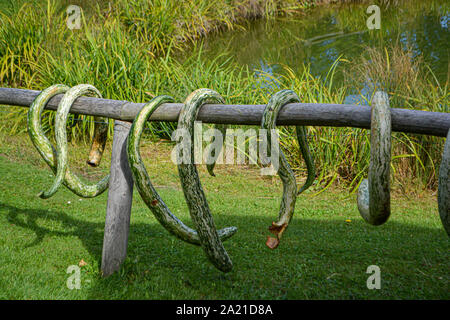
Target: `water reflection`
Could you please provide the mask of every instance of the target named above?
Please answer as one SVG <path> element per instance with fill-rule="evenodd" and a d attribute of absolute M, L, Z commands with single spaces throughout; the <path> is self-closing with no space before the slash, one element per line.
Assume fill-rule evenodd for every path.
<path fill-rule="evenodd" d="M 310 70 L 313 75 L 324 79 L 333 63 L 341 56 L 351 61 L 365 52 L 365 46 L 376 46 L 381 47 L 398 41 L 403 48 L 412 47 L 414 56 L 422 54 L 440 82 L 445 83 L 448 71 L 450 34 L 449 30 L 450 2 L 441 0 L 421 1 L 398 1 L 393 4 L 381 6 L 381 30 L 367 30 L 366 20 L 369 16 L 366 12 L 368 4 L 359 4 L 323 6 L 310 10 L 305 15 L 295 18 L 281 18 L 270 22 L 262 20 L 251 23 L 246 31 L 230 31 L 208 38 L 205 44 L 206 54 L 212 57 L 225 51 L 230 52 L 239 64 L 248 65 L 250 69 L 265 71 L 256 73 L 264 76 L 260 83 L 266 87 L 275 85 L 264 73 L 274 74 L 282 71 L 281 65 L 286 65 L 299 74 L 305 64 L 310 66 Z M 356 95 L 347 97 L 346 103 L 364 102 Z M 362 92 L 369 94 L 366 87 Z M 343 80 L 338 78 L 337 82 Z"/>

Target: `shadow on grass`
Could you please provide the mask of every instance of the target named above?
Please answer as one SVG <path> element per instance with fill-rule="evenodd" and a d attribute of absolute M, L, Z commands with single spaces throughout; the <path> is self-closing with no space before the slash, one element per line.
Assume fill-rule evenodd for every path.
<path fill-rule="evenodd" d="M 7 221 L 17 226 L 31 230 L 35 233 L 36 237 L 33 241 L 24 247 L 32 247 L 37 245 L 42 242 L 45 236 L 55 236 L 62 237 L 73 236 L 78 237 L 89 252 L 96 257 L 101 255 L 101 248 L 103 232 L 97 231 L 104 226 L 100 223 L 89 222 L 74 218 L 61 211 L 52 211 L 37 209 L 22 209 L 2 203 L 0 203 L 0 211 L 7 211 Z M 66 231 L 53 230 L 40 225 L 36 220 L 41 220 L 54 221 L 60 223 Z"/>
<path fill-rule="evenodd" d="M 128 257 L 119 272 L 105 279 L 98 276 L 89 291 L 88 298 L 97 299 L 287 299 L 392 298 L 448 298 L 449 240 L 444 230 L 391 221 L 380 227 L 373 227 L 362 221 L 347 223 L 343 220 L 294 217 L 277 250 L 270 250 L 264 245 L 271 217 L 219 216 L 215 218 L 218 225 L 237 226 L 240 231 L 231 239 L 225 242 L 225 246 L 234 263 L 234 270 L 226 275 L 218 271 L 206 259 L 200 248 L 185 243 L 168 234 L 162 227 L 155 223 L 131 223 Z M 79 238 L 86 249 L 100 265 L 104 224 L 100 222 L 90 222 L 75 218 L 63 212 L 53 212 L 37 209 L 20 209 L 0 202 L 0 210 L 6 210 L 9 223 L 34 231 L 36 239 L 26 246 L 38 245 L 46 236 L 74 236 Z M 366 286 L 366 267 L 378 264 L 383 272 L 383 284 L 391 290 L 368 290 Z M 53 230 L 40 225 L 37 219 L 58 222 L 66 231 Z"/>

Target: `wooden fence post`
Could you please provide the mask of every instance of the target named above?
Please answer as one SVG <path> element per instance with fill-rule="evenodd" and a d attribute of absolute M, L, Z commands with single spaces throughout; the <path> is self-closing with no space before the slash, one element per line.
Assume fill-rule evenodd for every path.
<path fill-rule="evenodd" d="M 126 257 L 128 240 L 133 189 L 133 180 L 126 153 L 126 143 L 131 124 L 127 122 L 115 120 L 111 162 L 109 187 L 107 205 L 105 224 L 101 267 L 103 276 L 106 277 L 118 270 Z"/>

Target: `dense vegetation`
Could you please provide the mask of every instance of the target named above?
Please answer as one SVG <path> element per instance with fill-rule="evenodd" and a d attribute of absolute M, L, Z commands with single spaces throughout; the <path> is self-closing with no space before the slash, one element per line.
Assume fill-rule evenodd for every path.
<path fill-rule="evenodd" d="M 80 31 L 67 29 L 65 9 L 69 3 L 65 1 L 11 1 L 2 3 L 0 19 L 0 86 L 41 89 L 55 83 L 74 85 L 81 83 L 93 84 L 108 98 L 144 102 L 159 94 L 169 94 L 181 102 L 192 90 L 202 87 L 212 88 L 222 94 L 228 103 L 266 103 L 272 91 L 281 88 L 293 88 L 305 102 L 342 103 L 350 87 L 368 80 L 390 93 L 392 107 L 403 107 L 448 112 L 448 81 L 439 83 L 419 55 L 414 57 L 409 50 L 403 50 L 397 45 L 368 48 L 367 55 L 353 61 L 340 56 L 331 67 L 326 77 L 315 78 L 304 65 L 299 71 L 285 67 L 280 74 L 262 76 L 244 67 L 237 66 L 229 53 L 206 59 L 202 52 L 200 38 L 211 32 L 224 29 L 245 28 L 247 19 L 273 17 L 298 13 L 323 1 L 214 1 L 194 0 L 178 2 L 168 1 L 115 1 L 109 2 L 69 1 L 82 6 L 84 14 Z M 342 181 L 354 190 L 367 171 L 370 146 L 368 131 L 358 129 L 311 127 L 309 137 L 316 160 L 319 187 Z M 437 167 L 442 149 L 442 139 L 402 134 L 394 134 L 394 177 L 404 191 L 412 180 L 416 186 L 435 188 Z M 26 110 L 22 108 L 3 108 L 0 120 L 3 129 L 9 133 L 24 132 Z M 300 176 L 305 171 L 291 127 L 282 129 L 282 142 L 291 162 Z M 93 126 L 91 117 L 79 116 L 71 118 L 70 130 L 73 138 L 84 139 L 92 133 Z M 350 30 L 365 22 L 362 17 L 342 9 L 339 17 Z M 153 137 L 167 138 L 174 125 L 161 123 L 149 126 Z M 48 131 L 52 129 L 53 113 L 49 111 L 44 118 Z M 334 80 L 337 74 L 344 74 L 346 81 L 336 84 Z M 373 37 L 383 37 L 381 33 L 374 33 Z M 423 10 L 419 5 L 415 10 Z"/>

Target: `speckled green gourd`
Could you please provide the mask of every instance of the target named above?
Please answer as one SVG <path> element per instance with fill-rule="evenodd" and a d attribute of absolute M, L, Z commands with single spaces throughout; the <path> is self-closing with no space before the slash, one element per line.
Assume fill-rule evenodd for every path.
<path fill-rule="evenodd" d="M 178 170 L 184 194 L 189 210 L 192 219 L 200 239 L 201 245 L 208 258 L 216 268 L 224 272 L 229 272 L 232 268 L 233 264 L 224 247 L 215 226 L 198 174 L 197 169 L 194 163 L 194 143 L 190 143 L 190 160 L 185 163 L 179 160 Z M 208 89 L 198 89 L 190 94 L 185 101 L 179 116 L 177 130 L 187 130 L 192 142 L 194 139 L 194 123 L 198 112 L 202 105 L 206 103 L 224 103 L 223 98 L 215 91 Z M 178 152 L 177 157 L 181 158 Z M 178 143 L 182 142 L 179 139 Z"/>
<path fill-rule="evenodd" d="M 297 195 L 307 189 L 313 182 L 315 178 L 315 169 L 313 160 L 308 147 L 305 127 L 297 125 L 296 130 L 297 138 L 302 155 L 307 165 L 308 175 L 307 180 L 297 193 L 296 179 L 294 174 L 282 151 L 278 147 L 279 159 L 279 167 L 277 172 L 283 183 L 283 194 L 279 212 L 279 217 L 277 222 L 273 222 L 269 229 L 277 238 L 269 237 L 266 243 L 268 247 L 273 249 L 277 247 L 281 238 L 282 234 L 287 227 L 294 213 L 296 199 Z M 281 90 L 273 95 L 270 99 L 263 113 L 261 128 L 267 130 L 267 149 L 271 150 L 271 142 L 272 130 L 276 129 L 276 120 L 279 112 L 284 105 L 290 103 L 301 102 L 296 93 L 291 90 Z"/>
<path fill-rule="evenodd" d="M 365 221 L 373 225 L 380 225 L 386 222 L 390 215 L 390 172 L 391 150 L 391 118 L 388 95 L 383 92 L 376 92 L 373 98 L 371 116 L 371 143 L 370 160 L 368 178 L 363 180 L 358 190 L 357 199 L 358 208 L 361 215 Z"/>
<path fill-rule="evenodd" d="M 450 174 L 450 129 L 447 135 L 439 171 L 438 185 L 438 205 L 440 218 L 445 230 L 450 238 L 450 178 L 449 180 Z"/>
<path fill-rule="evenodd" d="M 222 140 L 220 144 L 218 144 L 218 148 L 216 150 L 212 150 L 212 152 L 209 148 L 207 151 L 207 155 L 208 154 L 212 157 L 213 161 L 212 163 L 207 163 L 206 165 L 208 173 L 212 176 L 215 176 L 214 169 L 217 159 L 223 146 L 223 144 L 225 140 L 227 126 L 222 124 L 215 124 L 213 127 L 214 129 L 219 131 L 222 135 Z M 210 147 L 212 148 L 212 144 Z"/>
<path fill-rule="evenodd" d="M 67 168 L 67 139 L 65 135 L 65 123 L 64 119 L 60 119 L 58 123 L 55 123 L 55 131 L 64 131 L 63 135 L 59 134 L 57 141 L 57 149 L 56 151 L 44 133 L 41 124 L 41 115 L 47 102 L 54 96 L 59 94 L 66 93 L 59 106 L 58 111 L 62 105 L 63 101 L 67 108 L 67 112 L 73 102 L 83 91 L 83 87 L 78 86 L 71 89 L 64 85 L 58 84 L 50 87 L 41 92 L 32 103 L 28 112 L 27 121 L 28 130 L 31 140 L 41 156 L 57 176 L 58 181 L 54 183 L 51 189 L 46 193 L 41 193 L 39 196 L 43 198 L 47 198 L 55 192 L 61 183 L 65 185 L 70 190 L 81 197 L 89 198 L 97 196 L 106 190 L 108 186 L 109 175 L 96 184 L 86 184 L 83 182 Z M 61 158 L 61 154 L 65 151 L 66 155 Z M 71 94 L 65 99 L 67 92 Z"/>
<path fill-rule="evenodd" d="M 196 231 L 186 225 L 173 214 L 164 202 L 153 186 L 143 162 L 140 154 L 139 147 L 142 133 L 145 127 L 146 121 L 161 104 L 173 102 L 173 100 L 170 96 L 162 95 L 154 98 L 142 108 L 136 117 L 131 127 L 127 142 L 127 155 L 134 182 L 141 197 L 146 204 L 163 227 L 178 238 L 191 244 L 200 245 L 200 239 Z M 236 232 L 236 228 L 231 227 L 219 230 L 218 232 L 221 239 L 225 240 L 231 237 Z"/>

